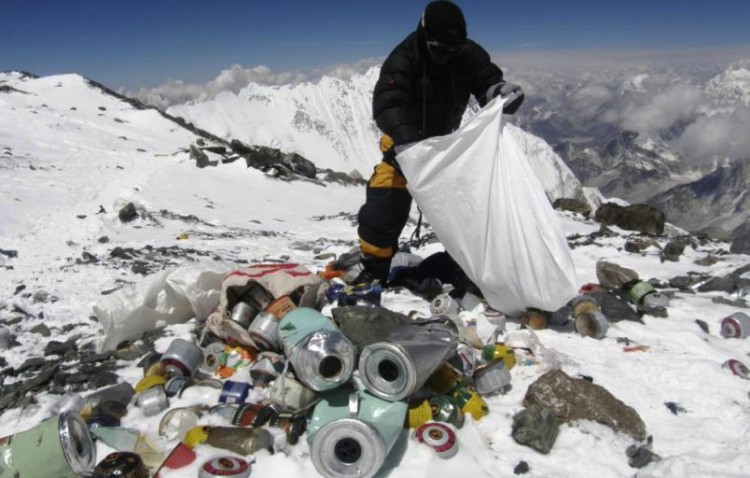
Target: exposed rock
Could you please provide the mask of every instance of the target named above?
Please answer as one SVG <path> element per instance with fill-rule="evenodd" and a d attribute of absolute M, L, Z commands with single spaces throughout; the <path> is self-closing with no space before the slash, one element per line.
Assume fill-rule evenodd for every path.
<path fill-rule="evenodd" d="M 284 155 L 283 160 L 285 165 L 287 165 L 294 172 L 302 176 L 313 179 L 316 177 L 316 166 L 309 160 L 296 153 L 293 153 Z"/>
<path fill-rule="evenodd" d="M 549 408 L 536 404 L 534 404 L 529 407 L 519 412 L 513 417 L 512 436 L 517 443 L 528 446 L 544 454 L 548 454 L 551 450 L 557 438 L 561 422 Z"/>
<path fill-rule="evenodd" d="M 514 473 L 515 475 L 519 475 L 527 473 L 530 471 L 530 467 L 528 463 L 525 461 L 520 461 L 514 468 Z"/>
<path fill-rule="evenodd" d="M 356 169 L 351 171 L 348 175 L 351 179 L 357 182 L 361 181 L 365 181 L 363 175 Z"/>
<path fill-rule="evenodd" d="M 733 231 L 732 234 L 733 239 L 730 248 L 730 252 L 734 254 L 750 254 L 750 217 L 745 222 Z"/>
<path fill-rule="evenodd" d="M 553 204 L 553 208 L 563 210 L 565 210 L 581 214 L 585 217 L 588 218 L 591 213 L 592 209 L 590 205 L 585 201 L 577 199 L 569 198 L 557 198 Z"/>
<path fill-rule="evenodd" d="M 596 275 L 600 285 L 606 289 L 615 290 L 620 290 L 626 284 L 640 278 L 637 272 L 631 269 L 623 267 L 607 261 L 597 261 L 596 266 Z"/>
<path fill-rule="evenodd" d="M 236 154 L 243 155 L 248 154 L 252 152 L 252 148 L 238 140 L 232 139 L 229 146 Z"/>
<path fill-rule="evenodd" d="M 634 310 L 626 299 L 612 292 L 604 290 L 594 291 L 588 294 L 598 303 L 602 313 L 606 317 L 609 322 L 618 322 L 624 320 L 642 322 L 639 314 Z"/>
<path fill-rule="evenodd" d="M 15 250 L 8 250 L 0 249 L 0 255 L 3 255 L 9 258 L 15 258 L 18 256 L 18 252 Z"/>
<path fill-rule="evenodd" d="M 44 337 L 49 337 L 51 336 L 51 332 L 49 328 L 44 324 L 43 323 L 35 326 L 30 329 L 29 328 L 29 332 L 38 334 Z"/>
<path fill-rule="evenodd" d="M 582 379 L 571 378 L 560 370 L 553 370 L 546 373 L 530 386 L 524 399 L 523 403 L 527 408 L 536 405 L 546 407 L 559 419 L 565 422 L 583 419 L 595 421 L 611 428 L 615 431 L 625 433 L 639 441 L 645 440 L 646 434 L 646 426 L 636 411 L 619 400 L 602 387 Z"/>
<path fill-rule="evenodd" d="M 130 202 L 120 209 L 118 216 L 121 221 L 126 223 L 138 218 L 138 214 L 135 205 L 131 202 Z"/>
<path fill-rule="evenodd" d="M 644 239 L 638 238 L 636 239 L 631 239 L 627 240 L 624 246 L 625 250 L 632 253 L 639 253 L 646 249 L 650 247 L 659 247 L 658 243 L 653 239 Z"/>
<path fill-rule="evenodd" d="M 65 342 L 61 342 L 53 340 L 48 342 L 44 350 L 44 355 L 46 356 L 55 355 L 66 356 L 71 353 L 75 353 L 77 350 L 77 346 L 74 340 L 70 340 Z"/>
<path fill-rule="evenodd" d="M 631 230 L 654 235 L 659 235 L 663 234 L 665 222 L 665 214 L 653 206 L 642 204 L 637 204 L 624 207 L 614 203 L 605 203 L 598 208 L 595 215 L 595 220 L 606 225 L 614 225 L 626 230 Z"/>
<path fill-rule="evenodd" d="M 686 247 L 691 244 L 691 240 L 684 238 L 680 238 L 674 240 L 667 243 L 663 249 L 661 254 L 661 258 L 662 262 L 667 261 L 675 262 L 679 261 L 679 257 L 683 254 Z"/>
<path fill-rule="evenodd" d="M 189 149 L 190 153 L 190 159 L 195 160 L 197 168 L 204 168 L 210 165 L 210 161 L 208 155 L 204 152 L 199 149 L 194 145 L 191 145 Z"/>
<path fill-rule="evenodd" d="M 654 462 L 661 460 L 661 457 L 651 450 L 651 444 L 650 444 L 640 446 L 634 445 L 629 446 L 626 452 L 628 459 L 629 466 L 636 468 L 642 468 Z"/>
<path fill-rule="evenodd" d="M 718 258 L 712 255 L 709 255 L 705 257 L 694 261 L 694 264 L 707 267 L 716 264 L 719 260 Z"/>

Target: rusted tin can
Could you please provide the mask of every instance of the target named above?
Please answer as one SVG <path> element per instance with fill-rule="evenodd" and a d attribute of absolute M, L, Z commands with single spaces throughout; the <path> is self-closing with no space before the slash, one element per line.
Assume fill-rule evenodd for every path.
<path fill-rule="evenodd" d="M 106 456 L 96 467 L 91 478 L 149 478 L 149 472 L 139 455 L 132 452 L 115 452 Z"/>
<path fill-rule="evenodd" d="M 44 421 L 32 429 L 9 436 L 0 438 L 0 475 L 21 478 L 45 477 L 70 478 L 91 473 L 96 463 L 96 449 L 91 435 L 84 421 L 76 414 L 67 412 Z"/>
<path fill-rule="evenodd" d="M 451 458 L 456 455 L 459 449 L 455 430 L 449 425 L 445 423 L 428 423 L 419 427 L 415 432 L 415 439 L 420 443 L 422 443 L 432 448 L 440 458 L 447 459 Z"/>
<path fill-rule="evenodd" d="M 200 348 L 195 344 L 186 340 L 178 338 L 173 340 L 162 356 L 161 363 L 167 373 L 173 375 L 193 376 L 203 364 L 204 360 L 203 354 Z"/>
<path fill-rule="evenodd" d="M 750 317 L 742 312 L 738 311 L 724 318 L 721 323 L 721 333 L 724 338 L 736 338 L 741 339 L 750 336 Z"/>
<path fill-rule="evenodd" d="M 601 339 L 605 337 L 609 327 L 609 323 L 606 317 L 600 312 L 592 312 L 590 313 L 582 313 L 577 316 L 575 320 L 575 329 L 580 335 L 597 339 Z"/>
<path fill-rule="evenodd" d="M 261 311 L 254 318 L 248 328 L 248 333 L 259 350 L 264 351 L 276 351 L 279 349 L 278 338 L 278 331 L 279 321 L 272 313 L 265 311 Z"/>
<path fill-rule="evenodd" d="M 243 456 L 251 455 L 258 451 L 263 450 L 273 451 L 273 438 L 269 431 L 263 428 L 221 427 L 209 427 L 203 427 L 207 435 L 206 443 L 217 448 L 228 450 Z"/>
<path fill-rule="evenodd" d="M 213 458 L 205 462 L 200 468 L 198 478 L 218 478 L 222 477 L 233 478 L 245 478 L 249 477 L 251 471 L 251 467 L 245 460 L 234 457 L 220 457 Z"/>

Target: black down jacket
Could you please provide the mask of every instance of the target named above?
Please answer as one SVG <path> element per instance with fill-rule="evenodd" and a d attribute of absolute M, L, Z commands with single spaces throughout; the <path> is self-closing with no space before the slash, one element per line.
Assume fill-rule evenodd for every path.
<path fill-rule="evenodd" d="M 503 71 L 490 61 L 489 54 L 478 44 L 470 40 L 457 56 L 442 67 L 429 61 L 424 32 L 421 25 L 396 47 L 383 64 L 373 95 L 373 116 L 380 130 L 391 137 L 397 145 L 421 140 L 429 137 L 447 134 L 458 128 L 472 93 L 483 107 L 489 99 L 484 96 L 490 86 L 503 82 Z"/>

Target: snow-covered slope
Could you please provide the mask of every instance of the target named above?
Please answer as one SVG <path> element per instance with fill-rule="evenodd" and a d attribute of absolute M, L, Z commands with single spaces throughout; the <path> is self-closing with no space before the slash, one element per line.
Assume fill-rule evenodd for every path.
<path fill-rule="evenodd" d="M 238 94 L 224 93 L 209 101 L 175 106 L 168 109 L 169 114 L 182 117 L 201 128 L 221 137 L 241 139 L 247 143 L 274 147 L 286 152 L 296 152 L 308 158 L 319 167 L 345 171 L 357 169 L 366 177 L 381 158 L 378 148 L 379 132 L 373 120 L 371 107 L 372 93 L 379 71 L 377 67 L 362 75 L 355 75 L 348 80 L 325 77 L 316 83 L 280 86 L 249 85 Z M 562 197 L 584 198 L 580 183 L 560 158 L 545 141 L 518 128 L 510 126 L 511 133 L 530 155 L 548 197 L 552 200 Z M 468 109 L 465 119 L 471 116 L 475 110 Z"/>
<path fill-rule="evenodd" d="M 713 78 L 707 83 L 705 88 L 707 95 L 719 104 L 724 105 L 732 105 L 743 104 L 750 107 L 750 59 L 734 62 L 725 71 Z"/>
<path fill-rule="evenodd" d="M 92 352 L 101 340 L 102 326 L 89 318 L 93 306 L 114 292 L 127 308 L 129 286 L 139 286 L 176 267 L 243 266 L 249 262 L 298 263 L 320 272 L 331 257 L 356 246 L 355 214 L 364 197 L 363 187 L 274 179 L 238 161 L 199 170 L 184 152 L 173 153 L 196 139 L 147 111 L 136 111 L 90 87 L 78 76 L 39 80 L 5 75 L 1 84 L 21 91 L 0 92 L 0 195 L 3 217 L 0 229 L 0 321 L 19 342 L 0 356 L 0 397 L 14 384 L 36 377 L 40 364 L 56 367 L 55 390 L 89 392 L 103 373 L 104 378 L 135 384 L 144 375 L 137 359 L 101 356 Z M 415 441 L 405 429 L 385 464 L 383 474 L 393 478 L 475 476 L 511 476 L 522 460 L 531 469 L 527 476 L 613 478 L 625 476 L 682 478 L 743 476 L 750 467 L 748 382 L 721 368 L 730 357 L 749 363 L 747 339 L 723 339 L 719 333 L 721 319 L 747 305 L 739 293 L 701 291 L 698 285 L 750 265 L 750 256 L 727 254 L 727 244 L 691 239 L 677 262 L 662 262 L 660 251 L 670 239 L 661 238 L 640 252 L 628 252 L 625 241 L 642 241 L 642 236 L 613 228 L 607 233 L 596 223 L 571 213 L 560 213 L 581 285 L 596 281 L 596 261 L 605 259 L 657 280 L 671 297 L 668 319 L 645 315 L 642 320 L 611 323 L 607 336 L 599 341 L 577 335 L 570 326 L 529 333 L 514 319 L 508 319 L 506 338 L 536 337 L 535 359 L 524 360 L 511 370 L 512 387 L 509 393 L 487 397 L 489 415 L 476 423 L 471 419 L 457 432 L 459 453 L 450 460 L 438 460 L 431 449 Z M 562 426 L 550 454 L 541 454 L 512 439 L 513 416 L 521 410 L 528 386 L 554 366 L 602 386 L 641 415 L 660 460 L 638 470 L 629 466 L 626 450 L 634 440 L 597 423 L 579 420 Z M 305 435 L 296 446 L 284 446 L 283 432 L 277 432 L 277 454 L 260 451 L 254 455 L 253 476 L 316 477 Z M 3 436 L 31 428 L 49 416 L 60 395 L 44 390 L 33 390 L 0 413 Z M 144 433 L 160 451 L 167 453 L 180 441 L 158 436 L 159 422 L 166 412 L 148 417 L 132 403 L 121 425 Z M 429 302 L 404 290 L 390 289 L 383 294 L 382 306 L 398 312 L 431 316 Z M 170 397 L 170 408 L 218 404 L 220 391 L 196 384 L 179 397 Z M 182 469 L 161 471 L 164 478 L 193 478 L 204 461 L 229 452 L 199 444 L 196 461 Z M 88 360 L 86 373 L 66 383 L 72 360 L 47 350 L 68 341 Z M 190 338 L 195 319 L 155 335 L 153 347 L 163 353 L 174 337 Z M 461 320 L 475 320 L 477 334 L 486 339 L 494 328 L 483 317 L 480 312 L 463 311 Z M 130 200 L 140 216 L 127 224 L 118 220 L 117 207 Z M 221 415 L 206 414 L 201 424 L 230 425 Z M 424 258 L 440 249 L 440 244 L 429 244 L 413 251 Z M 100 441 L 97 446 L 99 460 L 113 450 Z M 255 389 L 250 398 L 254 402 L 265 399 L 268 391 Z M 678 288 L 677 283 L 699 279 L 691 286 Z"/>

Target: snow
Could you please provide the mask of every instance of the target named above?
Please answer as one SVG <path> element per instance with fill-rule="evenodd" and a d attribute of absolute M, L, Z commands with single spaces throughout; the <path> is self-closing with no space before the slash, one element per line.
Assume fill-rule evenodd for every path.
<path fill-rule="evenodd" d="M 76 263 L 84 251 L 104 260 L 114 247 L 176 247 L 208 253 L 201 260 L 175 259 L 175 265 L 213 263 L 216 256 L 224 263 L 279 261 L 298 262 L 317 272 L 328 260 L 315 257 L 326 252 L 341 254 L 356 244 L 356 229 L 351 220 L 364 199 L 364 188 L 302 181 L 283 182 L 237 162 L 199 170 L 182 150 L 197 138 L 152 111 L 139 111 L 90 87 L 79 76 L 69 75 L 32 80 L 3 75 L 0 81 L 30 94 L 0 92 L 0 249 L 18 251 L 18 257 L 0 256 L 0 318 L 6 318 L 19 299 L 17 288 L 24 284 L 26 292 L 46 291 L 60 299 L 55 302 L 23 303 L 32 316 L 10 327 L 22 344 L 3 354 L 9 366 L 18 366 L 29 357 L 39 356 L 47 340 L 62 341 L 82 333 L 82 341 L 98 342 L 101 326 L 88 318 L 102 291 L 146 280 L 131 270 Z M 387 460 L 382 476 L 398 477 L 509 476 L 522 459 L 531 465 L 529 476 L 562 477 L 653 477 L 744 476 L 750 469 L 750 383 L 722 370 L 721 364 L 731 357 L 749 363 L 750 339 L 723 339 L 719 333 L 720 319 L 740 309 L 712 302 L 712 297 L 734 298 L 722 293 L 674 293 L 667 318 L 644 317 L 644 323 L 622 322 L 612 324 L 605 339 L 598 341 L 555 329 L 535 332 L 543 346 L 558 355 L 566 374 L 589 376 L 641 415 L 661 460 L 638 471 L 628 466 L 625 450 L 633 441 L 597 423 L 580 422 L 562 426 L 557 442 L 548 456 L 516 443 L 510 436 L 512 416 L 521 409 L 525 390 L 551 363 L 512 368 L 513 389 L 507 394 L 488 398 L 490 414 L 479 422 L 469 421 L 458 433 L 460 452 L 452 460 L 436 460 L 432 452 L 404 434 Z M 678 262 L 661 262 L 656 248 L 634 255 L 623 250 L 626 232 L 615 229 L 618 235 L 575 247 L 572 252 L 580 284 L 596 281 L 595 262 L 602 259 L 637 270 L 642 278 L 665 280 L 694 271 L 721 276 L 749 263 L 748 256 L 728 254 L 726 243 L 709 243 L 696 249 L 689 247 Z M 257 453 L 252 476 L 283 476 L 290 478 L 317 476 L 304 437 L 298 445 L 275 454 Z M 3 435 L 25 430 L 46 417 L 57 396 L 38 394 L 37 403 L 5 411 L 0 417 Z M 156 444 L 168 450 L 177 443 L 155 436 L 160 416 L 146 417 L 132 405 L 122 424 L 149 434 Z M 382 305 L 397 311 L 430 314 L 427 302 L 405 292 L 386 291 Z M 197 386 L 171 402 L 171 408 L 218 401 L 218 390 Z M 567 212 L 558 214 L 566 235 L 594 233 L 600 225 Z M 163 478 L 196 476 L 197 466 L 205 460 L 228 452 L 201 445 L 196 462 L 187 468 L 162 473 Z M 132 200 L 142 217 L 125 225 L 117 217 L 118 208 Z M 121 377 L 134 384 L 142 375 L 135 362 L 123 362 Z M 618 336 L 648 347 L 647 351 L 625 352 Z M 49 340 L 28 330 L 42 322 L 54 333 Z M 169 327 L 174 336 L 189 336 L 190 323 Z M 699 266 L 693 262 L 713 253 L 720 260 L 712 266 Z M 686 412 L 674 415 L 664 402 L 677 402 Z M 415 251 L 424 257 L 441 248 L 437 244 Z M 710 334 L 705 334 L 696 324 L 696 318 L 708 323 Z M 328 164 L 338 170 L 348 170 L 349 162 Z M 112 450 L 99 443 L 98 459 Z M 186 222 L 175 215 L 196 216 L 198 222 Z M 170 339 L 159 340 L 157 349 L 164 352 Z M 509 333 L 520 329 L 518 322 L 508 322 Z"/>

